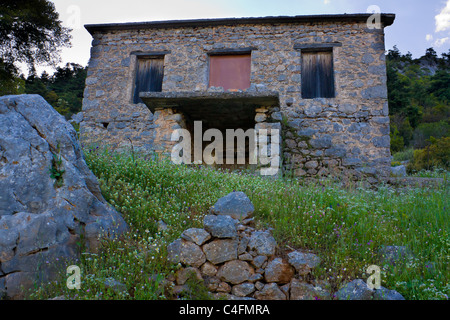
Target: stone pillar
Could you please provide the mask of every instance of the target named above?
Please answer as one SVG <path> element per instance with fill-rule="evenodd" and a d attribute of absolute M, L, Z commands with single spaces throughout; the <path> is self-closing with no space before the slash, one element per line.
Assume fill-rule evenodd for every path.
<path fill-rule="evenodd" d="M 175 141 L 171 141 L 171 136 L 174 130 L 179 129 L 185 129 L 186 127 L 185 117 L 182 113 L 178 113 L 172 108 L 156 108 L 153 119 L 155 127 L 155 137 L 154 141 L 155 151 L 159 154 L 165 154 L 170 155 L 173 147 L 177 142 Z"/>
<path fill-rule="evenodd" d="M 282 169 L 281 145 L 282 141 L 281 130 L 282 130 L 280 121 L 271 123 L 268 122 L 271 107 L 261 107 L 256 110 L 255 123 L 256 121 L 255 130 L 255 134 L 256 144 L 258 152 L 255 154 L 257 166 L 261 175 L 274 176 L 280 176 L 282 173 L 281 167 Z"/>

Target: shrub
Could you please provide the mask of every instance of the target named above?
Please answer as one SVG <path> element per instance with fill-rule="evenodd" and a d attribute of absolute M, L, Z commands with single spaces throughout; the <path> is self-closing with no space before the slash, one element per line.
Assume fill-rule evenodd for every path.
<path fill-rule="evenodd" d="M 404 147 L 404 139 L 400 134 L 398 130 L 395 126 L 391 126 L 390 138 L 391 140 L 391 152 L 393 153 L 401 151 Z"/>
<path fill-rule="evenodd" d="M 410 148 L 403 151 L 398 152 L 394 154 L 393 155 L 393 160 L 396 162 L 406 161 L 410 161 L 413 159 L 414 153 L 414 149 L 412 148 Z"/>
<path fill-rule="evenodd" d="M 428 140 L 432 137 L 439 139 L 444 137 L 449 136 L 450 130 L 450 126 L 444 119 L 439 122 L 431 123 L 424 123 L 419 125 L 414 132 L 413 137 L 412 145 L 413 145 L 415 149 L 421 149 L 425 148 L 427 144 L 427 140 Z"/>
<path fill-rule="evenodd" d="M 448 170 L 450 161 L 450 137 L 440 138 L 442 139 L 436 139 L 432 137 L 430 140 L 431 145 L 423 149 L 419 149 L 414 151 L 413 159 L 408 165 L 408 170 L 413 171 L 428 170 L 440 168 Z"/>

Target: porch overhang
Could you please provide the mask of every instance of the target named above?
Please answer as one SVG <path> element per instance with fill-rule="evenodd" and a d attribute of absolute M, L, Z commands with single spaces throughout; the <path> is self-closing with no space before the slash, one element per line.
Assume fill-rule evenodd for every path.
<path fill-rule="evenodd" d="M 149 109 L 153 112 L 159 108 L 176 108 L 185 112 L 203 109 L 213 109 L 217 111 L 221 111 L 228 113 L 235 109 L 255 109 L 261 107 L 279 107 L 279 93 L 270 91 L 270 92 L 208 92 L 141 92 L 139 95 Z"/>
<path fill-rule="evenodd" d="M 257 108 L 266 107 L 279 107 L 279 92 L 141 92 L 139 96 L 150 110 L 153 114 L 158 109 L 172 108 L 177 113 L 183 113 L 188 120 L 201 121 L 208 127 L 219 128 L 242 128 L 254 126 L 255 117 Z"/>

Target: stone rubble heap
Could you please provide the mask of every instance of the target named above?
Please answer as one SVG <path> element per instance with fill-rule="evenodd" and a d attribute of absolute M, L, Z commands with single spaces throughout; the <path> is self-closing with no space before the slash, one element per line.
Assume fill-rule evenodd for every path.
<path fill-rule="evenodd" d="M 230 299 L 285 300 L 327 300 L 335 298 L 340 299 L 402 299 L 401 295 L 394 291 L 390 291 L 384 288 L 380 290 L 372 290 L 360 279 L 351 282 L 333 295 L 328 282 L 319 280 L 306 280 L 313 269 L 319 265 L 321 260 L 318 256 L 312 253 L 293 251 L 282 257 L 277 255 L 277 244 L 274 238 L 268 230 L 256 230 L 253 226 L 253 220 L 252 216 L 254 208 L 248 197 L 242 192 L 233 192 L 217 201 L 205 218 L 203 228 L 191 228 L 184 231 L 180 238 L 168 245 L 168 258 L 173 263 L 179 263 L 183 266 L 173 279 L 173 292 L 180 294 L 190 289 L 185 283 L 192 275 L 203 282 L 216 298 L 224 297 Z M 359 282 L 364 283 L 362 287 Z"/>

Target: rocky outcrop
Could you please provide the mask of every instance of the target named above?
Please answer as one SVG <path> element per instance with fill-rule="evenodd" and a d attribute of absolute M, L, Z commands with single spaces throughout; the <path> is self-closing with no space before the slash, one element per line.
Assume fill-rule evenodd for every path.
<path fill-rule="evenodd" d="M 82 244 L 92 251 L 96 249 L 102 236 L 113 237 L 125 231 L 127 227 L 121 215 L 108 205 L 102 196 L 97 180 L 85 163 L 74 128 L 41 97 L 37 95 L 21 95 L 0 97 L 0 294 L 15 299 L 24 297 L 22 287 L 26 289 L 43 281 L 48 281 L 58 272 L 67 267 L 66 262 L 75 260 Z"/>
<path fill-rule="evenodd" d="M 243 206 L 240 214 L 238 205 L 234 206 L 234 210 L 228 210 L 229 215 L 217 210 L 218 206 L 214 205 L 211 209 L 211 215 L 207 215 L 204 219 L 204 228 L 192 228 L 183 232 L 180 238 L 168 245 L 168 259 L 173 263 L 180 263 L 182 267 L 173 280 L 172 286 L 174 294 L 181 294 L 190 290 L 185 283 L 189 274 L 199 280 L 203 280 L 205 285 L 215 297 L 224 297 L 231 300 L 242 299 L 273 300 L 329 300 L 333 299 L 352 300 L 402 300 L 403 298 L 398 292 L 381 287 L 377 290 L 373 290 L 361 279 L 355 280 L 345 285 L 337 292 L 333 294 L 330 284 L 323 280 L 312 280 L 311 271 L 321 264 L 321 258 L 313 253 L 294 250 L 277 256 L 279 249 L 276 241 L 269 230 L 257 230 L 252 226 L 253 220 L 247 206 Z M 231 193 L 216 203 L 225 203 L 235 197 L 236 193 Z M 249 201 L 245 194 L 238 197 L 246 203 Z M 231 218 L 232 214 L 241 220 Z"/>

